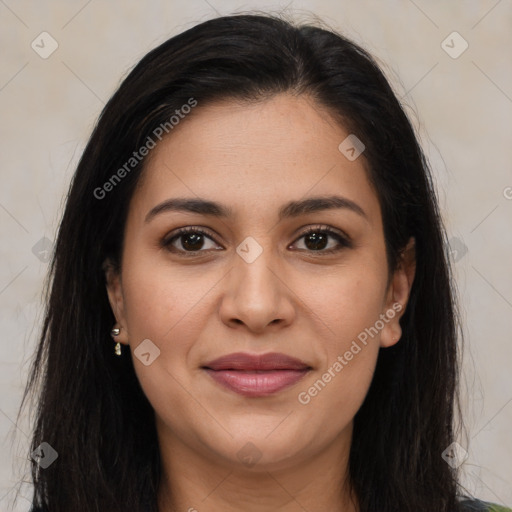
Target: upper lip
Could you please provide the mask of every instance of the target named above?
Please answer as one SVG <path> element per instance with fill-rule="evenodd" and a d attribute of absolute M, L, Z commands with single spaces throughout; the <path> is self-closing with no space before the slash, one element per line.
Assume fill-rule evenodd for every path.
<path fill-rule="evenodd" d="M 248 354 L 250 353 L 232 353 L 218 358 L 205 364 L 203 368 L 214 370 L 301 370 L 312 369 L 309 365 L 298 359 L 282 353 Z"/>

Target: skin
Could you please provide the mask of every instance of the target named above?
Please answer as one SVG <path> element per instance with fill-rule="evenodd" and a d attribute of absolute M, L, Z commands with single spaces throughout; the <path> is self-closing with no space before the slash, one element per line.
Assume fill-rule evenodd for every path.
<path fill-rule="evenodd" d="M 397 344 L 401 334 L 399 319 L 405 310 L 414 276 L 413 240 L 409 244 L 402 263 L 392 276 L 388 273 L 381 213 L 378 198 L 367 178 L 364 155 L 350 162 L 337 147 L 350 134 L 308 97 L 280 94 L 255 105 L 226 101 L 198 107 L 152 151 L 142 180 L 132 199 L 127 220 L 120 273 L 107 269 L 107 291 L 121 334 L 115 338 L 133 352 L 144 339 L 150 339 L 161 353 L 148 367 L 133 356 L 135 372 L 155 412 L 164 476 L 158 495 L 160 512 L 181 511 L 335 511 L 354 512 L 359 510 L 357 496 L 351 496 L 346 480 L 353 420 L 369 388 L 380 348 Z M 231 352 L 281 352 L 304 361 L 313 368 L 299 383 L 268 397 L 247 398 L 220 387 L 200 366 Z M 298 393 L 307 391 L 350 346 L 361 332 L 375 324 L 396 302 L 404 306 L 352 359 L 306 406 L 298 401 Z M 278 209 L 288 201 L 334 194 L 350 199 L 364 210 L 365 216 L 346 208 L 317 211 L 278 221 Z M 210 199 L 232 208 L 233 217 L 222 219 L 196 213 L 166 210 L 145 223 L 147 213 L 162 201 L 179 197 Z M 353 245 L 327 255 L 326 250 L 340 246 L 333 236 L 316 252 L 303 231 L 316 224 L 347 234 Z M 159 245 L 180 227 L 200 226 L 207 232 L 200 252 L 187 257 L 187 236 L 173 240 L 174 252 Z M 256 240 L 263 252 L 249 264 L 235 250 L 249 236 Z M 248 441 L 260 459 L 251 468 L 236 456 Z"/>

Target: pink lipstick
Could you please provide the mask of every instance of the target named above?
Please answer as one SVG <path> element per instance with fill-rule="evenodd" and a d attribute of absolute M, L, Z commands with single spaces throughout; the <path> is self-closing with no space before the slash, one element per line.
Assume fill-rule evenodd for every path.
<path fill-rule="evenodd" d="M 293 385 L 305 376 L 312 368 L 301 360 L 279 353 L 268 353 L 260 355 L 254 355 L 246 353 L 232 353 L 214 360 L 201 367 L 219 384 L 241 395 L 249 397 L 264 397 L 275 393 Z"/>

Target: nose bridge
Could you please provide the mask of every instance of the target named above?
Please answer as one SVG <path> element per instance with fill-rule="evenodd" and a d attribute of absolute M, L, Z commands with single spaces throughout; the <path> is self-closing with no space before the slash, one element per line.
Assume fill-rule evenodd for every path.
<path fill-rule="evenodd" d="M 264 241 L 262 237 L 258 239 L 251 237 L 246 237 L 236 248 L 237 257 L 235 259 L 234 277 L 235 285 L 238 291 L 245 292 L 256 295 L 261 294 L 266 296 L 273 293 L 276 286 L 275 280 L 277 276 L 270 270 L 275 263 L 274 251 L 270 244 L 270 239 L 268 236 Z M 258 299 L 255 295 L 254 299 Z"/>

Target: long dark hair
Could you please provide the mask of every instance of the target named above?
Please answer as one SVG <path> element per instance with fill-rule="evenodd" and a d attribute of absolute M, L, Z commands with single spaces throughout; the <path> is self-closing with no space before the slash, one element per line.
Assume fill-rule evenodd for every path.
<path fill-rule="evenodd" d="M 115 320 L 107 298 L 103 264 L 108 257 L 119 267 L 128 205 L 147 160 L 125 165 L 161 124 L 169 126 L 169 118 L 192 99 L 200 107 L 223 98 L 258 102 L 278 93 L 307 94 L 364 143 L 368 174 L 380 200 L 389 267 L 393 271 L 410 236 L 416 243 L 416 273 L 407 308 L 401 320 L 402 338 L 395 346 L 380 350 L 374 378 L 364 403 L 356 415 L 349 464 L 350 479 L 359 500 L 361 512 L 421 511 L 452 512 L 457 510 L 457 474 L 440 455 L 454 441 L 454 411 L 458 404 L 458 320 L 443 228 L 428 164 L 405 112 L 374 59 L 364 49 L 319 22 L 299 25 L 274 15 L 241 14 L 208 20 L 170 39 L 148 53 L 128 75 L 103 110 L 72 180 L 46 284 L 46 308 L 42 331 L 23 401 L 30 392 L 39 394 L 31 451 L 45 441 L 58 452 L 58 460 L 45 470 L 33 462 L 34 504 L 52 512 L 77 511 L 157 511 L 156 498 L 160 475 L 160 458 L 153 411 L 138 383 L 129 353 L 115 358 L 110 330 Z M 123 179 L 113 182 L 112 177 L 124 165 Z M 97 192 L 111 179 L 108 195 Z"/>

